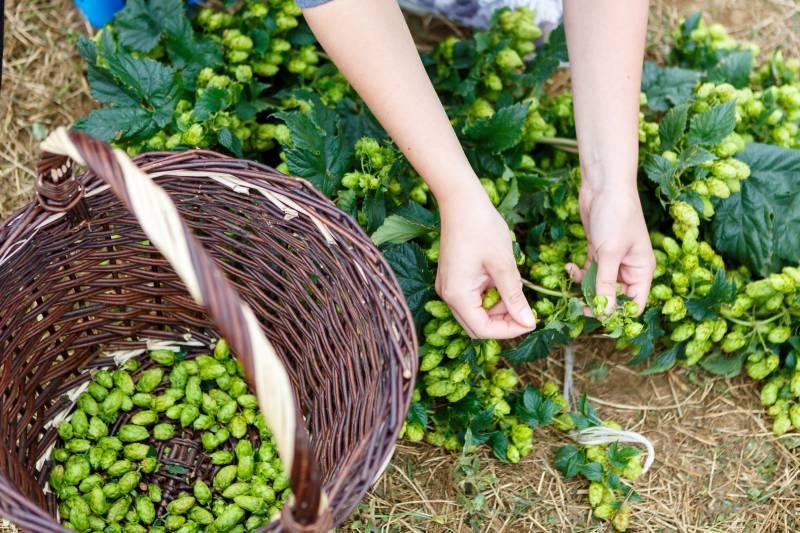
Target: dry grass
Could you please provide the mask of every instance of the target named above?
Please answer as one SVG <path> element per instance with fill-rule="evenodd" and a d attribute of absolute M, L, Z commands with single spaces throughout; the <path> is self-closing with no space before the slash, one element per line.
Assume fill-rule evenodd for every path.
<path fill-rule="evenodd" d="M 0 138 L 3 146 L 0 150 L 0 218 L 4 218 L 12 210 L 31 198 L 34 175 L 32 171 L 39 153 L 34 135 L 58 126 L 71 124 L 74 119 L 86 113 L 92 104 L 83 76 L 81 63 L 74 44 L 76 33 L 85 30 L 82 19 L 69 0 L 9 0 L 5 6 L 6 29 L 2 89 L 0 93 Z"/>
<path fill-rule="evenodd" d="M 645 500 L 635 505 L 634 531 L 736 532 L 741 531 L 796 531 L 800 526 L 798 438 L 776 439 L 766 427 L 755 384 L 745 378 L 730 381 L 683 369 L 664 375 L 643 377 L 624 365 L 625 355 L 613 352 L 613 345 L 601 339 L 577 345 L 576 389 L 586 392 L 603 417 L 617 421 L 628 429 L 641 432 L 652 440 L 657 453 L 653 468 L 633 485 Z M 356 529 L 367 531 L 367 523 L 382 529 L 401 531 L 603 531 L 607 526 L 590 520 L 584 481 L 565 481 L 551 466 L 553 449 L 568 442 L 563 434 L 547 429 L 538 431 L 536 451 L 517 466 L 503 465 L 484 454 L 478 481 L 470 481 L 486 501 L 482 508 L 470 513 L 476 494 L 459 489 L 460 458 L 428 447 L 400 447 L 391 468 L 374 489 L 357 516 Z M 528 367 L 523 374 L 527 382 L 559 381 L 563 371 L 559 352 L 546 362 Z"/>
<path fill-rule="evenodd" d="M 773 438 L 757 400 L 757 387 L 746 379 L 728 381 L 687 370 L 645 378 L 623 365 L 625 358 L 604 341 L 589 341 L 577 347 L 576 388 L 589 394 L 603 417 L 613 419 L 652 438 L 658 455 L 653 469 L 634 485 L 645 500 L 635 506 L 634 531 L 749 531 L 772 532 L 800 530 L 798 437 Z M 537 432 L 538 443 L 533 454 L 517 466 L 504 465 L 484 454 L 469 460 L 428 447 L 401 445 L 390 467 L 358 510 L 348 528 L 364 531 L 603 531 L 609 527 L 590 520 L 583 482 L 564 480 L 551 466 L 553 448 L 565 443 L 563 435 L 548 428 Z M 72 40 L 85 27 L 68 0 L 13 0 L 6 3 L 6 47 L 0 107 L 0 140 L 0 218 L 30 198 L 37 152 L 35 134 L 70 122 L 92 107 Z M 728 26 L 736 37 L 753 39 L 765 49 L 778 45 L 800 56 L 800 4 L 795 0 L 655 0 L 652 4 L 650 54 L 658 55 L 666 34 L 680 16 L 700 7 Z M 560 353 L 523 371 L 527 382 L 561 381 Z M 453 30 L 440 20 L 414 19 L 416 33 L 440 34 Z M 431 39 L 421 39 L 421 45 L 430 45 Z"/>

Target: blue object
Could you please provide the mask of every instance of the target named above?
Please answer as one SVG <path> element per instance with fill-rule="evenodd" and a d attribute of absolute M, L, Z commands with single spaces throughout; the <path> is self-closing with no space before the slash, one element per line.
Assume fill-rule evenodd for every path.
<path fill-rule="evenodd" d="M 112 20 L 117 11 L 121 10 L 124 6 L 124 0 L 75 0 L 76 5 L 93 27 L 100 28 Z"/>
<path fill-rule="evenodd" d="M 111 21 L 116 13 L 123 8 L 125 4 L 125 0 L 75 0 L 76 5 L 93 27 L 99 28 Z M 189 5 L 196 5 L 202 3 L 202 0 L 188 0 Z"/>

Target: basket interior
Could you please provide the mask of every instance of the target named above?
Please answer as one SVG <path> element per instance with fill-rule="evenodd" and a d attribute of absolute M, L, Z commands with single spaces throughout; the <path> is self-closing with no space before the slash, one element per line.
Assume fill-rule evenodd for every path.
<path fill-rule="evenodd" d="M 169 192 L 188 225 L 238 289 L 242 298 L 252 307 L 289 371 L 321 468 L 336 523 L 344 519 L 361 498 L 387 457 L 406 410 L 412 379 L 402 379 L 403 361 L 415 348 L 400 334 L 407 311 L 385 294 L 393 282 L 363 248 L 363 236 L 348 218 L 330 222 L 338 244 L 331 246 L 308 217 L 302 215 L 287 221 L 279 209 L 258 194 L 244 195 L 204 177 L 165 177 L 156 180 Z M 204 312 L 195 304 L 162 256 L 150 245 L 132 215 L 107 190 L 87 197 L 92 215 L 90 223 L 72 225 L 65 216 L 20 238 L 29 239 L 0 269 L 0 414 L 3 428 L 0 451 L 0 470 L 28 500 L 54 516 L 54 500 L 41 492 L 50 464 L 37 470 L 37 462 L 56 439 L 55 429 L 46 422 L 69 404 L 63 394 L 89 378 L 89 370 L 114 364 L 103 352 L 141 347 L 150 339 L 176 339 L 186 334 L 209 343 L 218 336 Z M 252 174 L 250 181 L 274 189 L 275 183 Z M 290 194 L 308 194 L 304 185 Z M 313 196 L 306 202 L 325 202 Z"/>

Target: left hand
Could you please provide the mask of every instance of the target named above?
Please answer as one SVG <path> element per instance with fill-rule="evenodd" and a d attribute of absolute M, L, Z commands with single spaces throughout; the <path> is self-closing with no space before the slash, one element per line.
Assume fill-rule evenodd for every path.
<path fill-rule="evenodd" d="M 617 187 L 612 190 L 606 188 L 594 189 L 585 184 L 582 188 L 579 196 L 581 216 L 588 242 L 588 260 L 582 269 L 573 263 L 567 264 L 567 270 L 576 282 L 580 282 L 585 272 L 593 259 L 597 261 L 596 293 L 607 297 L 609 304 L 608 313 L 616 303 L 617 293 L 617 282 L 621 284 L 622 292 L 633 299 L 638 304 L 640 314 L 646 305 L 656 263 L 635 182 L 630 185 Z"/>

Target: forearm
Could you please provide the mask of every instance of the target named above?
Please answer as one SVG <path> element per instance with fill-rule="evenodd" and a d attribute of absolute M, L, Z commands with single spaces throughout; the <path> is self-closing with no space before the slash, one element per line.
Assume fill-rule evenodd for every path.
<path fill-rule="evenodd" d="M 647 25 L 648 0 L 565 0 L 565 22 L 574 95 L 574 111 L 584 185 L 593 189 L 618 188 L 635 184 L 638 159 L 638 119 L 641 76 Z"/>
<path fill-rule="evenodd" d="M 441 204 L 447 196 L 466 190 L 476 190 L 479 185 L 422 64 L 412 38 L 396 0 L 335 0 L 325 4 L 304 10 L 304 16 L 324 49 L 365 102 L 417 171 L 426 181 Z"/>

